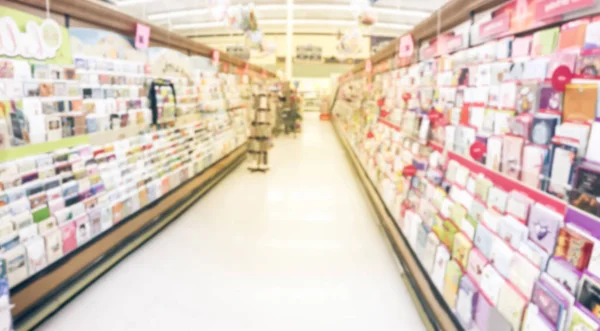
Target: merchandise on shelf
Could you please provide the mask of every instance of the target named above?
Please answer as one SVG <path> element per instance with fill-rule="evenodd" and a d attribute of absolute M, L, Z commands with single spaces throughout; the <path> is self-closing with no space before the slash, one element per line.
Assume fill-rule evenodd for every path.
<path fill-rule="evenodd" d="M 413 251 L 462 327 L 469 330 L 597 330 L 600 326 L 600 124 L 598 54 L 600 26 L 596 17 L 564 23 L 561 27 L 543 28 L 521 37 L 504 37 L 447 55 L 432 57 L 415 64 L 369 77 L 360 77 L 344 82 L 339 90 L 334 110 L 337 123 Z M 575 77 L 562 89 L 552 77 L 565 70 Z M 416 169 L 416 174 L 406 174 L 409 167 Z"/>

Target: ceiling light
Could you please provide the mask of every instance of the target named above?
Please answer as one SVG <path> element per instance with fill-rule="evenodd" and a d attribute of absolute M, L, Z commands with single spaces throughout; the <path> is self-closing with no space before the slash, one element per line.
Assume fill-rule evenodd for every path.
<path fill-rule="evenodd" d="M 319 25 L 350 26 L 357 25 L 357 22 L 353 20 L 337 20 L 315 19 L 298 19 L 293 21 L 295 25 Z M 221 22 L 204 22 L 202 23 L 176 24 L 172 26 L 172 30 L 179 30 L 194 29 L 207 28 L 226 27 L 225 23 Z M 412 25 L 404 24 L 382 23 L 375 23 L 375 27 L 400 30 L 407 30 L 413 27 Z M 274 19 L 270 20 L 259 20 L 258 22 L 259 26 L 264 25 L 285 25 L 288 20 L 278 19 Z"/>
<path fill-rule="evenodd" d="M 157 1 L 158 0 L 123 0 L 119 1 L 114 1 L 114 3 L 115 5 L 120 7 L 131 6 Z"/>
<path fill-rule="evenodd" d="M 180 17 L 201 15 L 205 15 L 209 13 L 209 9 L 193 9 L 189 10 L 181 10 L 147 15 L 148 20 L 157 20 Z M 388 7 L 373 7 L 377 13 L 393 15 L 400 15 L 424 18 L 428 17 L 432 14 L 426 11 L 405 9 L 396 9 Z M 347 12 L 352 10 L 351 6 L 345 5 L 315 4 L 311 4 L 307 5 L 294 5 L 294 10 L 315 11 L 338 11 Z M 262 12 L 285 11 L 287 7 L 286 5 L 258 5 L 254 7 L 258 13 Z M 125 0 L 121 2 L 142 2 L 153 1 L 155 0 Z"/>
<path fill-rule="evenodd" d="M 226 27 L 225 23 L 223 22 L 203 22 L 205 23 L 200 23 L 180 24 L 172 25 L 171 29 L 175 30 L 196 29 L 205 28 L 209 28 Z"/>
<path fill-rule="evenodd" d="M 191 10 L 181 11 L 177 11 L 161 13 L 148 15 L 148 20 L 156 20 L 169 19 L 188 16 L 200 16 L 209 14 L 209 10 L 207 9 L 189 9 Z"/>

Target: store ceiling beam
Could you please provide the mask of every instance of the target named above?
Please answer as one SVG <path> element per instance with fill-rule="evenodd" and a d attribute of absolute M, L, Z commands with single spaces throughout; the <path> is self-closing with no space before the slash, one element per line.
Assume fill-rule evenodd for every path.
<path fill-rule="evenodd" d="M 50 3 L 50 12 L 65 15 L 69 15 L 71 19 L 79 20 L 101 28 L 132 37 L 135 35 L 135 31 L 136 23 L 141 23 L 147 25 L 151 28 L 151 42 L 174 48 L 180 50 L 185 50 L 189 52 L 193 55 L 199 55 L 210 58 L 215 49 L 160 27 L 133 17 L 129 15 L 114 9 L 112 6 L 98 1 L 82 0 L 52 0 Z M 46 0 L 7 0 L 7 2 L 13 2 L 46 11 Z M 220 53 L 220 62 L 242 67 L 246 64 L 245 60 L 233 57 L 225 53 Z M 264 69 L 258 66 L 252 64 L 248 64 L 248 69 L 257 73 L 261 73 Z M 268 76 L 275 77 L 274 73 L 265 70 Z"/>
<path fill-rule="evenodd" d="M 410 32 L 413 36 L 416 45 L 415 52 L 418 52 L 418 42 L 432 38 L 436 36 L 438 31 L 438 11 L 441 16 L 439 32 L 443 32 L 471 19 L 471 13 L 486 11 L 509 1 L 506 0 L 451 0 L 445 5 L 413 28 Z M 374 65 L 395 55 L 399 41 L 399 37 L 391 42 L 383 49 L 371 58 L 373 66 Z M 363 61 L 352 70 L 355 74 L 364 71 L 365 62 Z"/>

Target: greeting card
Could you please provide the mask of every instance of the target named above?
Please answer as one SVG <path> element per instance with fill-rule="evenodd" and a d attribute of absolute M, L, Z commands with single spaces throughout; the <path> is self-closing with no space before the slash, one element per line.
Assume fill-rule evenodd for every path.
<path fill-rule="evenodd" d="M 585 155 L 585 160 L 590 161 L 600 164 L 600 122 L 597 121 L 592 123 L 590 131 L 589 142 Z"/>
<path fill-rule="evenodd" d="M 499 273 L 504 277 L 508 277 L 510 266 L 515 253 L 514 251 L 508 243 L 498 238 L 499 239 L 494 240 L 491 249 L 489 257 L 490 264 L 494 266 L 498 273 Z"/>
<path fill-rule="evenodd" d="M 578 157 L 584 157 L 587 147 L 588 139 L 591 127 L 586 123 L 577 123 L 567 122 L 557 126 L 555 135 L 558 137 L 563 137 L 572 139 L 577 142 L 575 145 L 578 151 Z"/>
<path fill-rule="evenodd" d="M 478 297 L 478 288 L 474 281 L 466 274 L 461 277 L 459 287 L 456 303 L 455 311 L 460 323 L 465 329 L 469 329 L 473 323 L 474 311 Z"/>
<path fill-rule="evenodd" d="M 509 269 L 508 279 L 519 289 L 519 291 L 529 298 L 533 289 L 534 283 L 540 274 L 540 270 L 538 266 L 532 264 L 528 258 L 521 254 L 517 253 L 514 256 L 511 262 Z"/>
<path fill-rule="evenodd" d="M 503 216 L 501 220 L 498 225 L 497 233 L 500 238 L 507 243 L 514 249 L 518 249 L 522 243 L 526 240 L 529 232 L 527 226 L 508 214 L 507 216 Z"/>
<path fill-rule="evenodd" d="M 466 268 L 466 272 L 470 275 L 476 284 L 479 285 L 482 277 L 484 267 L 488 264 L 487 258 L 480 252 L 478 248 L 472 248 L 469 254 L 468 263 Z"/>
<path fill-rule="evenodd" d="M 523 322 L 522 331 L 552 331 L 556 330 L 556 327 L 540 312 L 538 307 L 532 303 L 528 304 Z"/>
<path fill-rule="evenodd" d="M 513 330 L 519 330 L 521 326 L 522 317 L 528 302 L 527 298 L 521 293 L 509 282 L 504 282 L 504 283 L 500 291 L 497 307 L 498 310 L 510 324 Z"/>
<path fill-rule="evenodd" d="M 427 240 L 423 255 L 422 264 L 425 269 L 428 273 L 431 273 L 434 262 L 435 256 L 440 242 L 437 236 L 434 232 L 429 232 L 427 236 Z"/>
<path fill-rule="evenodd" d="M 517 136 L 507 135 L 503 137 L 502 162 L 502 172 L 508 176 L 515 179 L 519 179 L 521 170 L 522 156 L 523 149 L 524 143 L 524 138 Z"/>
<path fill-rule="evenodd" d="M 594 276 L 590 274 L 584 274 L 580 281 L 580 285 L 576 297 L 577 301 L 590 312 L 596 318 L 600 318 L 600 280 Z"/>
<path fill-rule="evenodd" d="M 446 271 L 446 267 L 450 258 L 450 253 L 446 247 L 442 245 L 439 245 L 437 250 L 432 269 L 430 276 L 431 280 L 438 290 L 442 292 L 443 288 L 444 276 Z"/>
<path fill-rule="evenodd" d="M 501 275 L 491 264 L 487 264 L 484 268 L 480 284 L 480 289 L 490 301 L 494 307 L 498 302 L 500 291 L 503 287 L 505 282 L 504 278 Z"/>
<path fill-rule="evenodd" d="M 553 252 L 555 243 L 558 236 L 558 233 L 563 224 L 563 215 L 539 203 L 536 203 L 532 206 L 528 222 L 529 232 L 529 238 L 535 243 L 536 243 L 547 252 Z"/>
<path fill-rule="evenodd" d="M 464 233 L 460 232 L 454 236 L 454 239 L 452 255 L 453 259 L 459 263 L 462 268 L 467 267 L 468 256 L 473 245 L 471 241 Z"/>
<path fill-rule="evenodd" d="M 459 284 L 463 273 L 461 266 L 454 260 L 450 260 L 447 265 L 445 274 L 444 279 L 444 287 L 442 293 L 446 301 L 450 307 L 454 308 L 457 300 Z"/>
<path fill-rule="evenodd" d="M 535 32 L 533 37 L 532 56 L 543 56 L 553 54 L 558 44 L 559 34 L 559 28 L 557 27 L 542 30 Z"/>
<path fill-rule="evenodd" d="M 568 141 L 564 142 L 556 139 L 552 146 L 552 160 L 550 168 L 549 181 L 547 185 L 547 189 L 548 193 L 552 194 L 562 199 L 567 199 L 571 186 L 572 177 L 573 177 L 575 158 L 577 154 L 577 147 Z"/>
<path fill-rule="evenodd" d="M 578 54 L 575 52 L 558 52 L 551 56 L 551 59 L 548 65 L 548 69 L 546 79 L 551 79 L 553 75 L 555 70 L 560 66 L 565 66 L 571 70 L 571 72 L 574 72 Z"/>
<path fill-rule="evenodd" d="M 575 294 L 579 280 L 581 277 L 581 272 L 576 269 L 573 265 L 562 259 L 558 258 L 553 258 L 549 260 L 547 268 L 546 273 L 560 284 L 570 292 L 571 294 Z"/>
<path fill-rule="evenodd" d="M 8 280 L 8 283 L 11 288 L 17 285 L 27 278 L 28 274 L 26 248 L 22 245 L 18 245 L 3 253 L 3 258 L 6 262 L 6 276 Z"/>
<path fill-rule="evenodd" d="M 47 261 L 49 264 L 59 259 L 63 256 L 62 239 L 62 233 L 60 229 L 56 229 L 43 235 L 47 257 Z"/>
<path fill-rule="evenodd" d="M 565 323 L 566 316 L 570 305 L 568 299 L 563 295 L 553 289 L 552 285 L 543 279 L 536 282 L 531 299 L 532 303 L 536 305 L 542 313 L 555 328 Z"/>
<path fill-rule="evenodd" d="M 499 171 L 500 169 L 502 157 L 502 148 L 503 138 L 500 136 L 492 136 L 488 139 L 487 150 L 486 163 L 486 167 L 494 171 Z"/>
<path fill-rule="evenodd" d="M 486 226 L 480 223 L 477 227 L 475 233 L 474 244 L 485 257 L 489 259 L 491 255 L 493 245 L 497 238 L 495 234 Z"/>
<path fill-rule="evenodd" d="M 539 113 L 534 116 L 533 121 L 530 139 L 534 144 L 542 145 L 546 145 L 550 144 L 554 136 L 556 127 L 560 121 L 560 115 L 544 113 Z"/>
<path fill-rule="evenodd" d="M 596 20 L 597 21 L 592 22 L 587 25 L 585 35 L 583 48 L 586 50 L 600 48 L 600 21 Z"/>
<path fill-rule="evenodd" d="M 523 37 L 515 38 L 512 43 L 512 58 L 526 57 L 530 55 L 531 49 L 531 44 L 533 40 L 533 36 L 527 36 Z"/>
<path fill-rule="evenodd" d="M 507 192 L 496 186 L 490 187 L 487 203 L 489 208 L 496 209 L 499 213 L 505 213 L 509 195 Z"/>
<path fill-rule="evenodd" d="M 576 304 L 571 311 L 570 315 L 570 319 L 567 325 L 567 331 L 596 330 L 600 329 L 600 320 L 592 314 L 584 307 L 581 304 L 577 303 Z"/>
<path fill-rule="evenodd" d="M 593 121 L 596 116 L 596 109 L 598 94 L 598 86 L 594 84 L 570 84 L 566 86 L 564 100 L 563 121 Z"/>
<path fill-rule="evenodd" d="M 600 168 L 598 165 L 590 163 L 584 163 L 576 168 L 574 181 L 573 182 L 573 189 L 569 194 L 569 203 L 580 209 L 595 215 L 600 215 L 600 203 L 598 198 L 600 197 Z"/>
<path fill-rule="evenodd" d="M 41 237 L 38 236 L 27 241 L 25 245 L 26 248 L 28 261 L 27 262 L 29 274 L 30 275 L 34 274 L 41 270 L 47 266 L 47 260 L 44 241 Z"/>
<path fill-rule="evenodd" d="M 62 234 L 62 240 L 63 254 L 65 255 L 77 248 L 77 242 L 76 235 L 77 229 L 76 224 L 74 220 L 72 220 L 60 226 L 61 236 Z"/>

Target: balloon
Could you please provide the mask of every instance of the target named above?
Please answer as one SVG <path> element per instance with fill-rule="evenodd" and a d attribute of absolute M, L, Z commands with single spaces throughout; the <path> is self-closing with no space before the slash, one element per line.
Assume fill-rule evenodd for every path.
<path fill-rule="evenodd" d="M 417 170 L 415 166 L 413 165 L 408 165 L 404 167 L 402 171 L 403 176 L 408 177 L 414 176 L 416 174 Z"/>
<path fill-rule="evenodd" d="M 227 16 L 229 5 L 229 0 L 209 0 L 208 2 L 208 6 L 211 14 L 215 21 L 223 21 Z"/>
<path fill-rule="evenodd" d="M 482 158 L 486 152 L 487 148 L 486 144 L 480 141 L 476 141 L 471 145 L 470 150 L 470 154 L 473 159 L 478 160 Z"/>
<path fill-rule="evenodd" d="M 569 67 L 564 65 L 560 65 L 562 66 L 557 67 L 553 73 L 551 79 L 552 87 L 556 90 L 562 92 L 565 90 L 566 85 L 570 83 L 573 77 L 573 75 Z"/>

